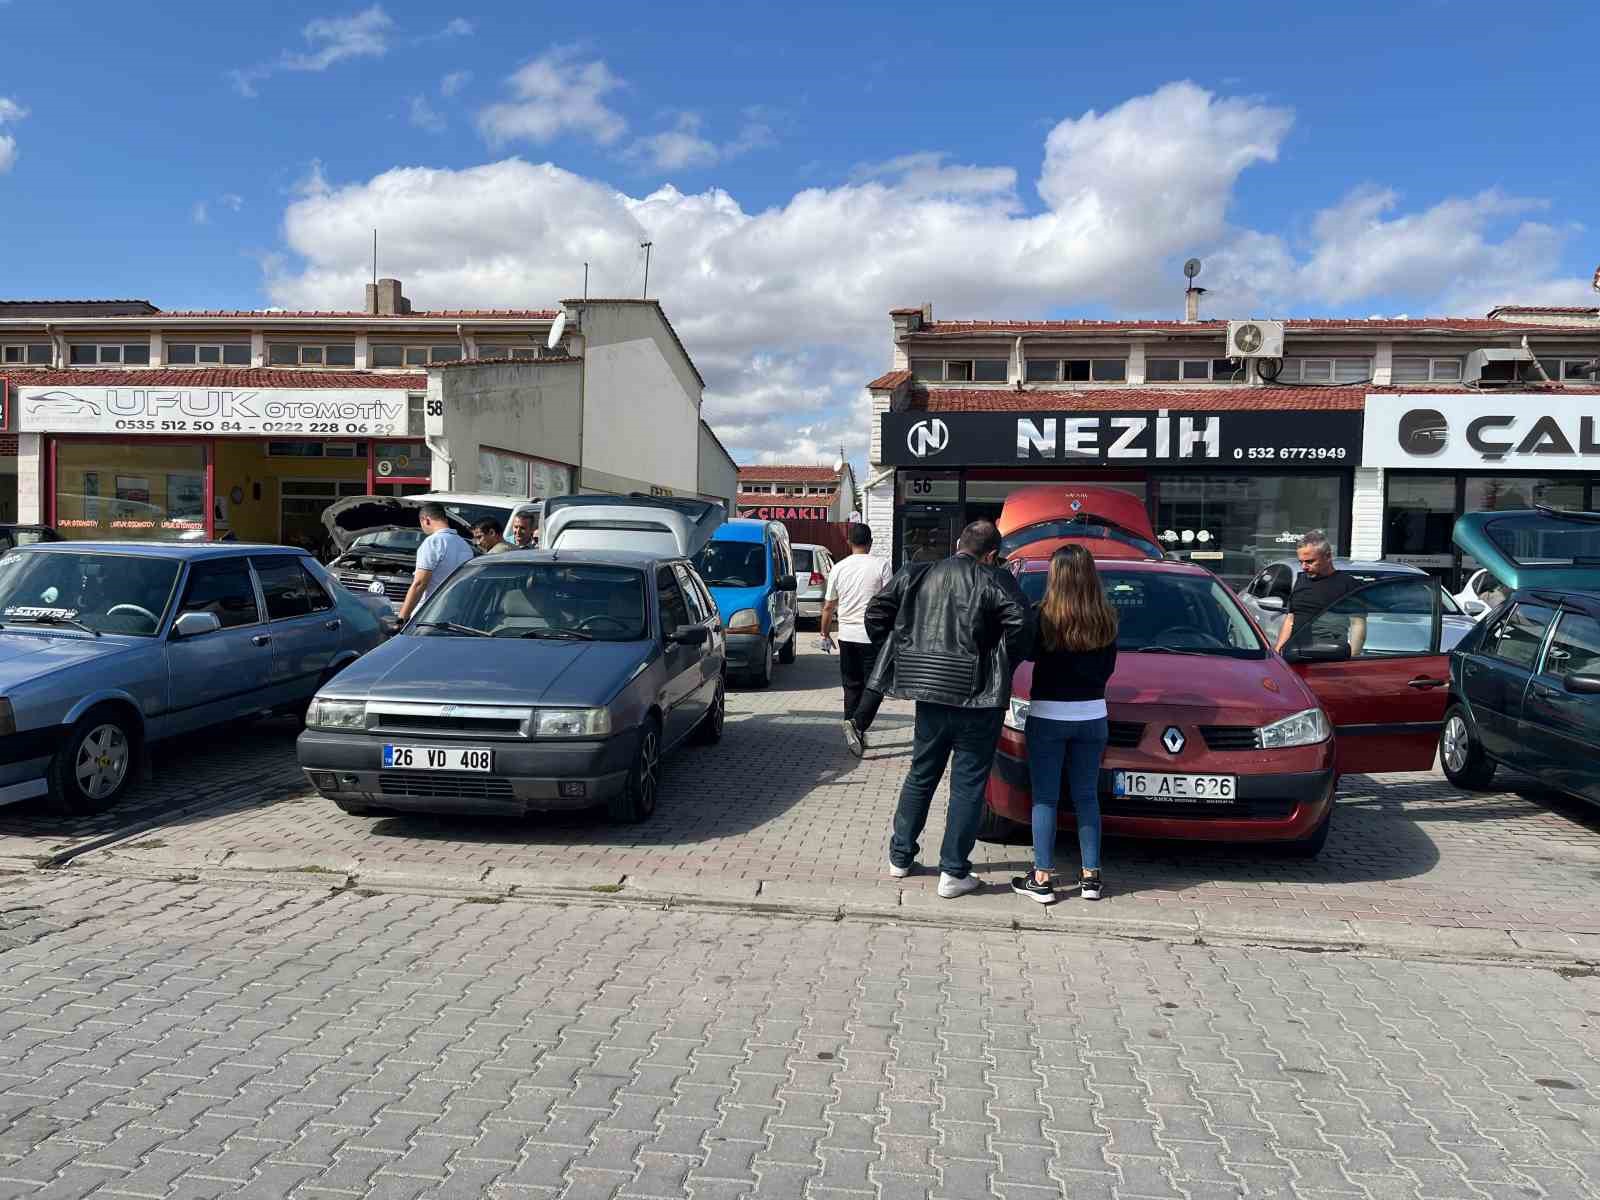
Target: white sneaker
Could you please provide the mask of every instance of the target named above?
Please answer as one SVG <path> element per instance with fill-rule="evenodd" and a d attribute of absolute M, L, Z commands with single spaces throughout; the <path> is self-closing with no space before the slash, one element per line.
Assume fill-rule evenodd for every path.
<path fill-rule="evenodd" d="M 889 875 L 894 878 L 904 878 L 909 876 L 917 870 L 918 865 L 915 861 L 905 867 L 895 866 L 891 860 L 888 867 Z"/>
<path fill-rule="evenodd" d="M 983 886 L 982 880 L 974 874 L 963 877 L 956 877 L 942 872 L 936 893 L 942 898 L 954 898 L 977 891 Z"/>

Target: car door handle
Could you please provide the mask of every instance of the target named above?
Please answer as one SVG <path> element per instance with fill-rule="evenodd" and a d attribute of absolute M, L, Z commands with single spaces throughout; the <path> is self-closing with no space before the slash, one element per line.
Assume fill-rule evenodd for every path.
<path fill-rule="evenodd" d="M 1407 686 L 1414 689 L 1425 690 L 1447 685 L 1447 680 L 1424 676 L 1419 676 L 1409 681 Z"/>
<path fill-rule="evenodd" d="M 265 646 L 269 644 L 271 640 L 270 635 L 264 634 L 258 634 L 251 637 L 252 644 L 256 646 Z"/>
<path fill-rule="evenodd" d="M 329 631 L 335 631 L 341 628 L 341 621 L 338 619 L 329 620 L 324 623 L 324 628 Z"/>

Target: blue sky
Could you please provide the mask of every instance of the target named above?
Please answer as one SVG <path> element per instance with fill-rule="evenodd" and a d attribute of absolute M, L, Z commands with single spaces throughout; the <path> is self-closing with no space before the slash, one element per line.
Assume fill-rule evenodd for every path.
<path fill-rule="evenodd" d="M 383 228 L 382 265 L 420 305 L 547 305 L 577 290 L 589 259 L 596 293 L 637 294 L 640 240 L 655 241 L 652 283 L 714 387 L 707 409 L 739 456 L 803 457 L 865 440 L 859 385 L 887 363 L 887 306 L 931 300 L 943 316 L 1166 315 L 1182 303 L 1177 265 L 1191 253 L 1205 257 L 1210 314 L 1472 312 L 1500 301 L 1584 302 L 1600 248 L 1592 223 L 1600 184 L 1600 89 L 1589 56 L 1600 40 L 1600 8 L 1592 4 L 1059 5 L 980 9 L 970 5 L 462 4 L 91 5 L 0 0 L 9 53 L 0 62 L 0 296 L 145 296 L 166 307 L 358 304 L 372 225 Z"/>

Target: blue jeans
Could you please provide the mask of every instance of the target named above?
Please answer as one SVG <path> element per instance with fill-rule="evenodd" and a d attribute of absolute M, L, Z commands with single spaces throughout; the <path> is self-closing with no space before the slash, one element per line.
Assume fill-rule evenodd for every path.
<path fill-rule="evenodd" d="M 1099 769 L 1108 738 L 1108 721 L 1104 718 L 1081 721 L 1057 721 L 1029 715 L 1025 727 L 1032 794 L 1032 830 L 1036 870 L 1047 872 L 1053 870 L 1053 852 L 1057 829 L 1057 815 L 1064 772 L 1077 823 L 1083 870 L 1100 870 L 1101 820 L 1098 793 Z"/>
<path fill-rule="evenodd" d="M 925 826 L 933 796 L 953 755 L 946 829 L 940 853 L 940 870 L 954 877 L 966 877 L 971 871 L 970 855 L 974 847 L 987 785 L 1004 713 L 998 708 L 962 708 L 920 701 L 916 703 L 912 761 L 897 804 L 889 855 L 893 866 L 910 867 L 919 850 L 917 839 Z"/>

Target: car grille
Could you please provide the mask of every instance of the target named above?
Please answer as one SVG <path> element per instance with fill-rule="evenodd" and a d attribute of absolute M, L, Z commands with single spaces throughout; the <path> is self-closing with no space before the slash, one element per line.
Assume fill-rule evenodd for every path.
<path fill-rule="evenodd" d="M 350 592 L 366 595 L 374 579 L 370 577 L 364 578 L 348 572 L 343 572 L 338 575 L 339 580 Z M 376 580 L 382 584 L 387 599 L 404 601 L 409 586 L 406 582 L 395 580 Z"/>
<path fill-rule="evenodd" d="M 1215 751 L 1239 751 L 1254 750 L 1259 748 L 1256 729 L 1252 726 L 1201 725 L 1199 729 L 1208 749 Z"/>
<path fill-rule="evenodd" d="M 1137 747 L 1142 738 L 1145 727 L 1143 722 L 1112 721 L 1108 722 L 1108 746 L 1115 748 L 1132 748 Z"/>
<path fill-rule="evenodd" d="M 442 773 L 385 772 L 380 778 L 380 790 L 383 795 L 422 798 L 491 801 L 511 801 L 515 799 L 511 781 L 472 775 L 454 775 Z"/>
<path fill-rule="evenodd" d="M 431 733 L 457 733 L 505 736 L 519 736 L 522 730 L 522 721 L 517 719 L 429 716 L 384 712 L 376 712 L 376 731 L 397 731 Z"/>

